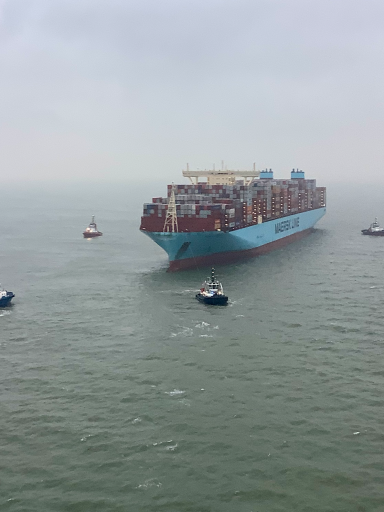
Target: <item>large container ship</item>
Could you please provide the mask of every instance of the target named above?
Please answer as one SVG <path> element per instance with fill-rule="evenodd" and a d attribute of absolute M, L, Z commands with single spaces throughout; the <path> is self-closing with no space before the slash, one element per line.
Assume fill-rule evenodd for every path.
<path fill-rule="evenodd" d="M 260 255 L 300 239 L 311 232 L 317 222 L 326 212 L 326 187 L 317 187 L 315 179 L 305 179 L 304 171 L 293 169 L 289 179 L 274 179 L 272 169 L 244 171 L 223 170 L 191 171 L 187 168 L 182 175 L 191 182 L 183 185 L 168 185 L 167 197 L 154 197 L 151 203 L 145 203 L 140 229 L 168 253 L 170 271 L 235 262 L 243 258 Z"/>

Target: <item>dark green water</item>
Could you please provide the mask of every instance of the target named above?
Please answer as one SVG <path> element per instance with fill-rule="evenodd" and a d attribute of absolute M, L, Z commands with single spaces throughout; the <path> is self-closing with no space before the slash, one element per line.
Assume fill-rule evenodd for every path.
<path fill-rule="evenodd" d="M 384 240 L 360 236 L 360 229 L 367 226 L 377 214 L 384 224 L 381 191 L 345 191 L 329 188 L 328 212 L 313 235 L 284 249 L 250 261 L 216 269 L 231 300 L 227 308 L 206 307 L 194 300 L 194 294 L 208 270 L 166 274 L 166 254 L 138 231 L 141 203 L 163 192 L 165 184 L 155 190 L 133 189 L 128 186 L 76 190 L 7 190 L 3 202 L 0 232 L 0 279 L 5 288 L 15 291 L 14 306 L 0 312 L 0 510 L 15 512 L 71 511 L 76 512 L 171 512 L 384 511 L 384 398 L 384 369 L 383 274 Z M 82 240 L 81 233 L 94 213 L 104 236 L 96 240 Z"/>

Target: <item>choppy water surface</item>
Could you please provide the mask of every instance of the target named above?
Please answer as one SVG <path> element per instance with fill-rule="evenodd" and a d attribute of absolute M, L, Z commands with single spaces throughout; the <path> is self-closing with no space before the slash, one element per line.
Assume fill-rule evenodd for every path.
<path fill-rule="evenodd" d="M 0 229 L 0 275 L 2 284 L 16 293 L 13 307 L 0 311 L 0 511 L 77 511 L 256 512 L 293 511 L 384 511 L 383 453 L 384 387 L 383 261 L 384 241 L 359 235 L 377 214 L 384 221 L 384 210 L 379 192 L 368 200 L 363 216 L 356 209 L 353 190 L 338 203 L 338 190 L 329 190 L 328 212 L 313 235 L 280 251 L 239 264 L 216 269 L 231 300 L 227 308 L 204 307 L 193 296 L 209 269 L 166 274 L 166 254 L 138 231 L 141 202 L 148 201 L 147 193 L 128 190 L 108 187 L 86 194 L 65 190 L 8 191 Z M 95 240 L 83 240 L 80 234 L 94 213 L 104 236 Z"/>

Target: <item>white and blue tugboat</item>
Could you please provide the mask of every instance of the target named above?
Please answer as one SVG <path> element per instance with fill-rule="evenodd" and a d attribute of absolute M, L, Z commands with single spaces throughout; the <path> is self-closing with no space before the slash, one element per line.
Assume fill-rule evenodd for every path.
<path fill-rule="evenodd" d="M 16 295 L 12 292 L 4 290 L 1 290 L 1 284 L 0 287 L 0 307 L 5 307 L 10 305 L 11 301 L 15 296 Z"/>
<path fill-rule="evenodd" d="M 211 273 L 211 277 L 206 279 L 202 285 L 200 292 L 196 295 L 196 299 L 206 304 L 213 305 L 226 305 L 228 302 L 228 297 L 224 293 L 222 284 L 215 278 L 214 272 L 214 268 L 212 268 Z"/>
<path fill-rule="evenodd" d="M 361 230 L 363 235 L 378 236 L 384 236 L 384 228 L 380 227 L 377 217 L 376 217 L 374 222 L 372 223 L 368 229 L 365 229 Z"/>

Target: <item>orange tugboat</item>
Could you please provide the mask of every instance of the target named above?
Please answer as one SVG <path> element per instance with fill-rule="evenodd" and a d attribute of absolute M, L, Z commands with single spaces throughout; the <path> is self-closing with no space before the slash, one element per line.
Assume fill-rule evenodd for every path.
<path fill-rule="evenodd" d="M 97 226 L 94 219 L 96 218 L 93 215 L 92 218 L 91 222 L 83 233 L 84 238 L 92 238 L 102 236 L 103 233 L 99 231 L 98 232 Z"/>

